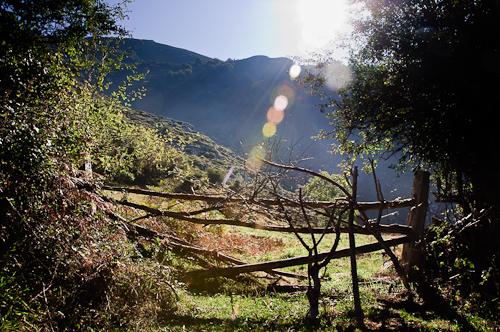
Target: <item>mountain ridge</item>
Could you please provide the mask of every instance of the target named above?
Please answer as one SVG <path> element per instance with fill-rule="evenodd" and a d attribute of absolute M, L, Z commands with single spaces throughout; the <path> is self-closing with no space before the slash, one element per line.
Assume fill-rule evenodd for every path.
<path fill-rule="evenodd" d="M 330 154 L 333 141 L 312 139 L 322 130 L 330 130 L 329 121 L 315 106 L 321 102 L 317 97 L 310 96 L 295 86 L 288 73 L 293 61 L 286 58 L 271 58 L 260 55 L 240 60 L 229 59 L 225 61 L 199 56 L 193 52 L 165 46 L 151 41 L 129 41 L 128 45 L 135 45 L 138 72 L 148 73 L 144 81 L 136 83 L 131 88 L 145 87 L 146 95 L 141 99 L 137 99 L 131 102 L 133 108 L 180 121 L 192 124 L 196 131 L 206 135 L 218 144 L 231 149 L 244 158 L 254 147 L 273 140 L 281 144 L 283 163 L 292 162 L 296 165 L 317 171 L 325 170 L 331 173 L 337 173 L 341 170 L 337 165 L 343 160 L 342 156 Z M 400 192 L 404 195 L 410 194 L 412 181 L 410 176 L 398 180 L 394 171 L 385 169 L 392 162 L 384 162 L 384 170 L 378 172 L 380 177 L 388 184 L 384 194 L 387 199 L 395 198 Z M 280 93 L 288 94 L 288 105 L 285 109 L 283 121 L 277 124 L 275 135 L 271 138 L 263 136 L 263 126 L 268 122 L 267 113 Z M 375 200 L 372 176 L 362 175 L 359 180 L 361 199 L 368 200 Z M 122 82 L 128 73 L 117 73 L 112 77 L 113 81 Z M 165 50 L 171 53 L 165 55 L 147 55 Z M 144 58 L 138 58 L 142 54 L 146 54 Z M 146 43 L 145 50 L 140 49 Z M 176 59 L 177 63 L 171 62 Z M 397 192 L 392 189 L 398 188 Z"/>
<path fill-rule="evenodd" d="M 250 147 L 269 139 L 262 134 L 262 128 L 267 121 L 266 114 L 273 103 L 278 89 L 284 88 L 292 92 L 283 122 L 278 124 L 275 137 L 279 137 L 291 144 L 297 143 L 296 148 L 299 155 L 311 145 L 319 145 L 310 155 L 320 155 L 320 151 L 325 154 L 324 143 L 317 143 L 309 138 L 318 134 L 320 129 L 328 129 L 328 120 L 314 108 L 317 100 L 296 88 L 287 73 L 294 61 L 286 58 L 271 58 L 261 55 L 239 60 L 221 60 L 200 56 L 192 52 L 163 45 L 147 40 L 129 40 L 125 42 L 126 47 L 134 46 L 138 72 L 148 73 L 144 81 L 138 83 L 133 87 L 145 86 L 146 96 L 132 102 L 132 107 L 190 123 L 199 131 L 210 137 L 219 144 L 238 151 L 243 146 Z M 322 169 L 335 167 L 340 159 L 332 160 L 330 155 L 320 162 Z M 114 75 L 113 81 L 122 81 L 127 73 Z M 165 50 L 169 54 L 157 55 Z"/>
<path fill-rule="evenodd" d="M 123 45 L 122 47 L 131 49 L 135 53 L 132 59 L 135 60 L 149 61 L 170 62 L 179 64 L 193 62 L 197 57 L 205 61 L 209 60 L 210 58 L 200 54 L 180 48 L 158 43 L 153 40 L 128 38 L 123 40 Z"/>

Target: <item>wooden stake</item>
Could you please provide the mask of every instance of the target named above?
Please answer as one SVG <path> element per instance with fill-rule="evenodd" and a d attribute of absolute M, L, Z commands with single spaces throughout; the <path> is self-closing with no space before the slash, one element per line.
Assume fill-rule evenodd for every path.
<path fill-rule="evenodd" d="M 363 317 L 363 312 L 361 307 L 359 289 L 359 285 L 357 273 L 356 252 L 355 238 L 353 230 L 354 213 L 356 204 L 357 190 L 357 185 L 358 169 L 355 165 L 352 174 L 352 195 L 349 204 L 349 217 L 348 221 L 349 233 L 349 243 L 350 247 L 349 250 L 350 254 L 351 270 L 354 303 L 355 307 L 355 315 L 356 313 L 358 327 L 364 326 Z"/>
<path fill-rule="evenodd" d="M 412 192 L 412 197 L 415 201 L 415 206 L 410 208 L 407 219 L 407 226 L 411 227 L 415 237 L 415 239 L 403 246 L 402 259 L 406 274 L 413 280 L 418 280 L 422 270 L 425 257 L 425 248 L 422 241 L 428 204 L 429 188 L 429 173 L 425 171 L 418 171 L 415 175 Z"/>

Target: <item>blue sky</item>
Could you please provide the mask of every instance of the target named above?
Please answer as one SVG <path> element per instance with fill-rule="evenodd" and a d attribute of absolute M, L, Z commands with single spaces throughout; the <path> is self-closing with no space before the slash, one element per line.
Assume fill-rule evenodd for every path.
<path fill-rule="evenodd" d="M 256 55 L 265 55 L 271 57 L 301 56 L 307 57 L 308 52 L 317 52 L 324 48 L 331 49 L 335 47 L 335 39 L 339 31 L 345 31 L 345 27 L 341 22 L 345 19 L 344 0 L 169 0 L 135 0 L 127 5 L 129 19 L 120 23 L 132 32 L 133 38 L 153 40 L 159 43 L 189 50 L 206 56 L 223 60 L 247 58 Z M 107 0 L 113 5 L 119 0 Z"/>

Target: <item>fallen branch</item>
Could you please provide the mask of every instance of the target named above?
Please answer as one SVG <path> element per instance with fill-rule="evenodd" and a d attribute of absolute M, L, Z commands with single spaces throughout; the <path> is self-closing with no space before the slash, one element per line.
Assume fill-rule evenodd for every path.
<path fill-rule="evenodd" d="M 301 256 L 301 257 L 251 264 L 242 265 L 224 268 L 218 268 L 207 270 L 200 270 L 188 272 L 185 278 L 189 281 L 220 276 L 233 277 L 239 274 L 260 271 L 267 271 L 273 269 L 308 264 L 309 260 L 309 256 Z M 372 243 L 356 247 L 355 252 L 357 255 L 376 251 L 383 249 L 381 244 L 377 242 Z M 318 254 L 319 260 L 332 254 L 332 259 L 350 256 L 349 255 L 349 248 L 335 251 L 334 253 L 328 252 Z M 409 242 L 410 238 L 406 236 L 402 236 L 385 241 L 386 246 L 394 246 Z"/>
<path fill-rule="evenodd" d="M 182 194 L 178 193 L 165 193 L 142 189 L 120 187 L 103 185 L 102 189 L 119 192 L 127 192 L 156 197 L 160 197 L 177 200 L 200 201 L 211 203 L 244 203 L 268 206 L 278 206 L 282 203 L 288 206 L 300 207 L 300 203 L 290 200 L 280 203 L 280 199 L 263 199 L 251 198 L 247 199 L 240 197 L 228 197 L 217 195 Z M 365 211 L 369 210 L 390 209 L 395 209 L 409 207 L 414 205 L 414 198 L 409 199 L 379 202 L 358 202 L 357 207 L 361 210 Z M 327 201 L 309 201 L 305 200 L 302 205 L 312 208 L 328 208 L 334 206 L 340 209 L 347 207 L 348 203 L 344 202 L 340 203 Z M 186 213 L 186 215 L 193 215 L 189 213 Z"/>
<path fill-rule="evenodd" d="M 158 238 L 168 240 L 163 243 L 172 250 L 195 253 L 207 257 L 207 256 L 217 261 L 224 262 L 228 262 L 237 265 L 246 265 L 247 262 L 239 260 L 233 257 L 221 253 L 214 250 L 209 250 L 194 246 L 180 239 L 170 235 L 163 234 L 146 227 L 132 223 L 111 211 L 107 211 L 108 215 L 114 220 L 120 221 L 128 237 L 135 237 L 139 236 L 150 239 L 154 239 Z M 298 274 L 280 271 L 271 270 L 267 273 L 301 279 L 307 279 L 307 276 Z"/>
<path fill-rule="evenodd" d="M 336 231 L 332 228 L 309 228 L 305 227 L 297 228 L 284 227 L 280 226 L 265 225 L 254 222 L 247 222 L 229 219 L 207 219 L 191 217 L 187 216 L 183 213 L 178 212 L 164 211 L 139 204 L 122 200 L 120 201 L 107 197 L 102 198 L 107 201 L 145 211 L 153 215 L 170 217 L 171 218 L 190 222 L 198 224 L 211 225 L 215 224 L 220 225 L 231 225 L 276 232 L 310 234 L 310 233 L 319 234 L 327 233 L 332 235 Z M 410 227 L 396 224 L 386 225 L 381 225 L 373 224 L 372 227 L 378 229 L 380 233 L 391 234 L 403 234 L 412 237 L 413 233 Z M 354 233 L 360 234 L 371 235 L 372 231 L 363 226 L 354 225 Z M 348 227 L 340 227 L 340 233 L 348 233 Z"/>

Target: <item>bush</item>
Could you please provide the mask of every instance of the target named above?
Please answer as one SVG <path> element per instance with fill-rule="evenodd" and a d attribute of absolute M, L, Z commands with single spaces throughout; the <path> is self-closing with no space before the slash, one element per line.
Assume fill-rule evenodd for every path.
<path fill-rule="evenodd" d="M 427 253 L 426 266 L 424 270 L 427 285 L 440 285 L 445 289 L 449 289 L 454 293 L 449 295 L 455 299 L 462 299 L 458 302 L 470 301 L 475 298 L 480 300 L 476 301 L 475 305 L 492 309 L 492 312 L 497 312 L 500 293 L 498 286 L 498 279 L 500 275 L 500 251 L 498 245 L 500 241 L 497 215 L 492 209 L 476 215 L 472 214 L 455 223 L 443 223 L 438 226 L 433 226 L 428 229 L 425 240 Z"/>
<path fill-rule="evenodd" d="M 223 180 L 225 175 L 221 170 L 211 167 L 209 168 L 207 168 L 206 172 L 209 182 L 213 184 L 221 184 Z"/>

